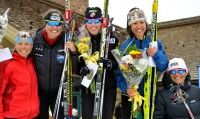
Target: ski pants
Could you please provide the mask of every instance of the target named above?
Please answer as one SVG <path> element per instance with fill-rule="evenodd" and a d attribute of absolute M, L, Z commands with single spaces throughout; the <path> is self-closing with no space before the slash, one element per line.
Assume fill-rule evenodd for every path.
<path fill-rule="evenodd" d="M 128 101 L 129 97 L 124 95 L 121 95 L 121 115 L 122 119 L 130 119 L 131 113 L 131 103 L 132 102 Z"/>
<path fill-rule="evenodd" d="M 104 93 L 103 110 L 102 119 L 113 119 L 114 109 L 115 109 L 116 97 L 116 89 L 112 89 L 112 90 L 105 91 Z M 84 92 L 82 95 L 82 119 L 93 119 L 93 114 L 94 104 L 94 100 L 95 94 L 87 93 Z"/>
<path fill-rule="evenodd" d="M 50 108 L 50 109 L 53 115 L 53 111 L 54 109 L 57 96 L 57 92 L 52 93 L 48 92 L 39 91 L 40 107 L 40 113 L 38 117 L 38 119 L 49 119 L 49 106 Z M 63 116 L 64 112 L 63 114 L 63 108 L 59 110 L 59 114 L 58 119 L 62 119 L 64 118 Z"/>
<path fill-rule="evenodd" d="M 131 113 L 132 109 L 131 111 L 132 106 L 131 108 L 131 103 L 132 102 L 128 101 L 129 97 L 124 95 L 121 95 L 121 119 L 133 119 L 135 118 L 131 118 Z M 141 112 L 143 116 L 143 109 Z M 144 105 L 140 106 L 143 107 L 143 106 Z"/>

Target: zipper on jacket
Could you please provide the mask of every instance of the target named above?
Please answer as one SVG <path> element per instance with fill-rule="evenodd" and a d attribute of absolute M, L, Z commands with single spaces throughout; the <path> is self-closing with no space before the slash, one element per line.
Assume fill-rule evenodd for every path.
<path fill-rule="evenodd" d="M 29 94 L 31 96 L 27 96 L 30 98 L 28 100 L 30 101 L 28 102 L 30 106 L 33 104 L 31 104 L 32 100 L 31 102 L 32 98 L 31 95 L 32 97 L 32 79 L 33 81 L 32 76 L 31 69 L 29 69 L 29 65 L 32 65 L 31 64 L 26 58 L 26 68 L 28 69 L 26 69 L 29 73 L 29 78 L 30 76 L 29 83 L 29 91 L 30 89 Z M 28 109 L 28 111 L 29 111 L 27 116 L 31 119 L 31 115 L 32 111 L 31 107 Z M 31 67 L 32 66 L 30 66 L 30 67 Z"/>
<path fill-rule="evenodd" d="M 49 69 L 49 77 L 50 75 L 49 80 L 49 90 L 51 95 L 52 89 L 53 88 L 51 82 L 52 84 L 53 80 L 52 82 L 53 78 L 54 73 L 53 75 L 53 67 L 54 69 L 53 65 L 53 61 L 55 60 L 51 60 L 55 58 L 54 55 L 54 48 L 52 49 L 51 47 L 50 49 L 49 60 L 50 58 L 49 64 L 50 68 Z"/>
<path fill-rule="evenodd" d="M 139 40 L 140 42 L 139 48 L 142 49 L 142 40 Z"/>

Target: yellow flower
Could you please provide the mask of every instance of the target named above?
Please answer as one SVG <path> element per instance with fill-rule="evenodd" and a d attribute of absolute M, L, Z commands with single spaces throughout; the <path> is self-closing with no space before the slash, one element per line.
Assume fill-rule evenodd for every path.
<path fill-rule="evenodd" d="M 86 54 L 88 53 L 84 53 L 79 57 L 83 57 L 87 65 L 88 62 L 92 62 L 96 64 L 97 64 L 97 60 L 99 59 L 99 53 L 97 50 L 96 53 L 95 51 L 93 55 Z"/>
<path fill-rule="evenodd" d="M 83 57 L 87 65 L 88 62 L 92 62 L 96 64 L 97 64 L 97 60 L 99 59 L 99 52 L 97 51 L 92 54 L 89 54 L 90 46 L 90 37 L 85 37 L 81 38 L 77 46 L 78 50 L 81 54 L 81 57 Z"/>
<path fill-rule="evenodd" d="M 132 110 L 133 112 L 137 110 L 137 108 L 141 106 L 142 104 L 142 100 L 144 100 L 144 99 L 139 93 L 137 90 L 138 89 L 138 85 L 134 85 L 132 89 L 128 90 L 128 93 L 130 97 L 128 101 L 132 101 L 133 105 L 131 106 L 133 106 Z"/>
<path fill-rule="evenodd" d="M 90 41 L 90 37 L 84 37 L 80 39 L 80 42 L 87 43 L 91 42 Z"/>
<path fill-rule="evenodd" d="M 89 51 L 89 45 L 86 45 L 88 44 L 82 43 L 80 42 L 77 46 L 78 50 L 81 54 L 85 53 Z"/>
<path fill-rule="evenodd" d="M 131 55 L 141 55 L 142 53 L 140 51 L 132 50 L 128 53 Z"/>
<path fill-rule="evenodd" d="M 139 51 L 133 50 L 128 53 L 132 56 L 133 59 L 140 59 L 142 57 L 142 53 Z"/>
<path fill-rule="evenodd" d="M 84 37 L 80 39 L 80 41 L 77 46 L 78 50 L 81 54 L 86 53 L 88 53 L 89 49 L 89 47 L 90 37 Z"/>
<path fill-rule="evenodd" d="M 129 68 L 128 64 L 120 64 L 119 66 L 121 70 L 121 71 L 125 72 L 129 72 L 130 69 Z"/>

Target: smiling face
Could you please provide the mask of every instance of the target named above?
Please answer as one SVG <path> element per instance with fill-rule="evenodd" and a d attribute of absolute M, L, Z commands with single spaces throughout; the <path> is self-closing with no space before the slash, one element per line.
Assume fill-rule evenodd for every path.
<path fill-rule="evenodd" d="M 30 53 L 32 50 L 33 45 L 27 42 L 23 41 L 19 43 L 18 42 L 15 46 L 15 49 L 19 55 L 20 55 L 25 58 L 27 58 Z"/>
<path fill-rule="evenodd" d="M 136 37 L 136 38 L 141 39 L 143 39 L 145 33 L 147 29 L 147 27 L 145 26 L 147 26 L 145 21 L 143 20 L 139 21 L 138 21 L 131 24 L 131 27 L 132 31 Z"/>
<path fill-rule="evenodd" d="M 99 23 L 95 24 L 90 24 L 86 23 L 86 28 L 89 32 L 91 35 L 96 35 L 100 32 L 102 24 L 100 21 Z"/>
<path fill-rule="evenodd" d="M 61 34 L 62 30 L 62 25 L 58 26 L 54 25 L 56 26 L 51 26 L 47 24 L 46 23 L 45 29 L 47 33 L 48 38 L 53 39 L 55 39 Z"/>
<path fill-rule="evenodd" d="M 187 74 L 185 69 L 177 68 L 179 69 L 173 69 L 169 71 L 170 76 L 173 82 L 175 82 L 177 84 L 184 84 L 185 80 Z"/>

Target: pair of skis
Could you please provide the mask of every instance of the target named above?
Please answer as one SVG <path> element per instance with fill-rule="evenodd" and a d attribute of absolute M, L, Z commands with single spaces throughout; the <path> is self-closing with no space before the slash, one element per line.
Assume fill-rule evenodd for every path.
<path fill-rule="evenodd" d="M 59 112 L 60 108 L 59 108 L 61 103 L 60 102 L 62 97 L 61 96 L 63 95 L 63 99 L 62 104 L 64 111 L 64 119 L 72 119 L 72 114 L 73 104 L 72 106 L 73 100 L 73 93 L 72 89 L 73 85 L 72 78 L 72 60 L 70 55 L 70 51 L 66 48 L 65 43 L 68 39 L 69 40 L 71 41 L 73 36 L 74 29 L 74 25 L 70 23 L 72 22 L 73 23 L 72 18 L 72 13 L 70 9 L 70 0 L 65 0 L 65 31 L 65 40 L 64 44 L 65 58 L 63 70 L 62 74 L 59 88 L 57 96 L 57 98 L 55 106 L 53 115 L 53 119 L 58 119 Z M 63 91 L 63 94 L 62 93 Z"/>
<path fill-rule="evenodd" d="M 156 69 L 155 65 L 153 68 L 153 66 L 149 66 L 148 70 L 147 75 L 148 78 L 145 80 L 144 85 L 144 98 L 145 98 L 143 107 L 144 111 L 144 119 L 153 119 L 154 109 L 154 104 L 156 92 L 156 84 L 157 78 Z M 153 2 L 152 11 L 152 16 L 151 33 L 151 38 L 152 42 L 156 42 L 157 40 L 157 18 L 158 4 L 158 0 L 154 0 Z"/>
<path fill-rule="evenodd" d="M 97 72 L 96 86 L 96 90 L 94 102 L 94 106 L 93 119 L 102 119 L 103 109 L 104 92 L 105 82 L 106 69 L 103 68 L 103 63 L 99 63 L 99 66 Z M 103 17 L 102 28 L 102 32 L 100 46 L 100 58 L 102 57 L 106 58 L 108 57 L 109 43 L 110 37 L 110 33 L 111 31 L 107 28 L 109 28 L 108 26 L 112 27 L 111 25 L 112 19 L 109 19 L 108 14 L 108 10 L 109 0 L 104 0 L 104 6 Z"/>

